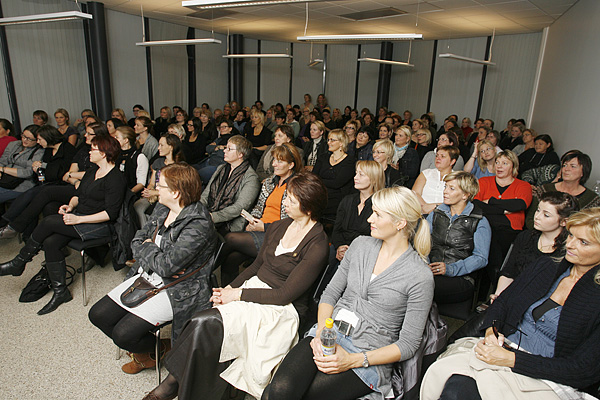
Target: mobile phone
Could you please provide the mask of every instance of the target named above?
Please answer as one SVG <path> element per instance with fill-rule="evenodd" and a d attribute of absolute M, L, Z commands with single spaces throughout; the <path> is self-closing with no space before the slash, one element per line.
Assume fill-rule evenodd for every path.
<path fill-rule="evenodd" d="M 248 212 L 244 209 L 243 208 L 240 215 L 249 222 L 252 223 L 254 222 L 255 218 Z"/>

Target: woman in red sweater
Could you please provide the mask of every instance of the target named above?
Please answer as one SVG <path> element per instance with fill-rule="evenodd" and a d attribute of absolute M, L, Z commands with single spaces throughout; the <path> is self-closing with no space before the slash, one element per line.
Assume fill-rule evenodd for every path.
<path fill-rule="evenodd" d="M 492 238 L 488 263 L 488 269 L 491 273 L 490 280 L 495 283 L 503 260 L 516 236 L 523 229 L 525 221 L 525 212 L 532 200 L 532 192 L 530 184 L 517 178 L 519 167 L 518 157 L 510 149 L 499 153 L 495 162 L 496 176 L 482 177 L 479 181 L 480 189 L 473 202 L 482 209 L 484 215 L 490 223 L 492 230 Z"/>

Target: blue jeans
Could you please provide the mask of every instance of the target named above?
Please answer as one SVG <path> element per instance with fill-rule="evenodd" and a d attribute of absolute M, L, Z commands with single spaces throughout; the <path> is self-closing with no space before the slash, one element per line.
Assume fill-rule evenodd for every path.
<path fill-rule="evenodd" d="M 19 192 L 13 190 L 2 188 L 0 186 L 0 204 L 4 203 L 8 201 L 13 200 L 22 194 L 23 193 Z"/>

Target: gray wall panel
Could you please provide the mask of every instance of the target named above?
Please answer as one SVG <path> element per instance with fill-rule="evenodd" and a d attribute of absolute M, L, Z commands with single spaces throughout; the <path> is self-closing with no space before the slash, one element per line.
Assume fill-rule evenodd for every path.
<path fill-rule="evenodd" d="M 323 63 L 313 67 L 308 67 L 310 56 L 310 44 L 304 43 L 294 43 L 293 74 L 294 72 L 292 87 L 292 103 L 301 105 L 304 102 L 303 97 L 305 93 L 311 94 L 313 101 L 315 105 L 317 97 L 323 90 Z M 313 58 L 323 58 L 323 53 L 324 45 L 318 44 L 314 44 L 313 49 Z"/>
<path fill-rule="evenodd" d="M 263 58 L 261 61 L 261 99 L 264 103 L 266 108 L 277 103 L 281 103 L 285 106 L 289 100 L 289 90 L 290 80 L 289 78 L 290 58 Z M 285 42 L 261 41 L 261 53 L 290 54 L 290 44 Z"/>
<path fill-rule="evenodd" d="M 359 111 L 363 108 L 368 108 L 375 116 L 376 112 L 376 106 L 378 78 L 379 74 L 379 64 L 367 62 L 361 62 L 359 76 L 359 87 L 357 103 L 357 108 Z M 380 58 L 381 44 L 363 44 L 361 47 L 361 57 L 376 58 Z"/>
<path fill-rule="evenodd" d="M 211 107 L 222 108 L 227 101 L 228 96 L 227 91 L 228 86 L 227 79 L 227 59 L 222 57 L 226 52 L 227 39 L 225 35 L 215 34 L 215 38 L 222 40 L 222 44 L 212 44 L 196 46 L 196 71 L 197 93 L 197 106 L 200 106 L 203 102 L 207 102 Z M 196 38 L 207 38 L 211 37 L 211 32 L 196 30 L 195 34 Z"/>
<path fill-rule="evenodd" d="M 348 105 L 352 108 L 354 101 L 356 73 L 357 45 L 328 45 L 328 64 L 326 88 L 326 93 L 329 103 L 332 108 L 339 108 L 343 114 L 344 107 Z"/>

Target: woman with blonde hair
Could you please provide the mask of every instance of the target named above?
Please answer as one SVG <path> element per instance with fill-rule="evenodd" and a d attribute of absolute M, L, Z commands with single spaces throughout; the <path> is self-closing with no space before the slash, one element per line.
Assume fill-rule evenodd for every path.
<path fill-rule="evenodd" d="M 385 187 L 391 187 L 395 185 L 401 186 L 405 183 L 405 179 L 396 168 L 391 167 L 395 153 L 394 144 L 388 139 L 378 139 L 375 143 L 372 150 L 373 156 L 373 160 L 380 164 L 385 174 Z"/>
<path fill-rule="evenodd" d="M 259 154 L 255 154 L 258 160 L 262 154 L 262 152 L 266 150 L 268 146 L 272 141 L 272 131 L 265 126 L 266 122 L 265 114 L 256 109 L 252 109 L 250 113 L 250 123 L 245 124 L 243 135 L 252 143 L 253 149 Z"/>
<path fill-rule="evenodd" d="M 489 176 L 495 176 L 495 170 L 496 148 L 491 141 L 487 139 L 483 139 L 475 146 L 475 150 L 467 162 L 464 166 L 464 171 L 471 173 L 478 179 Z"/>
<path fill-rule="evenodd" d="M 321 297 L 318 313 L 318 322 L 304 339 L 289 352 L 262 396 L 262 400 L 302 398 L 307 400 L 320 398 L 353 399 L 364 396 L 369 399 L 383 399 L 391 389 L 391 377 L 393 363 L 411 358 L 419 346 L 432 302 L 434 286 L 432 274 L 425 261 L 431 248 L 429 225 L 422 219 L 420 201 L 410 189 L 402 187 L 381 189 L 372 196 L 373 213 L 370 217 L 371 237 L 361 236 L 354 240 L 348 249 L 336 273 Z M 334 327 L 337 333 L 335 354 L 324 356 L 320 336 L 328 317 L 336 320 Z"/>
<path fill-rule="evenodd" d="M 313 122 L 309 125 L 310 141 L 304 143 L 303 145 L 305 170 L 312 171 L 318 159 L 327 155 L 328 148 L 325 137 L 326 128 L 323 122 L 318 120 Z"/>
<path fill-rule="evenodd" d="M 395 129 L 394 144 L 394 156 L 392 160 L 392 165 L 397 165 L 399 171 L 404 177 L 404 186 L 408 187 L 412 187 L 419 173 L 419 156 L 415 149 L 410 146 L 412 133 L 411 129 L 405 125 L 401 125 Z"/>
<path fill-rule="evenodd" d="M 434 149 L 434 146 L 431 145 L 432 139 L 432 135 L 429 129 L 422 128 L 413 133 L 413 141 L 412 146 L 417 152 L 419 156 L 419 160 L 422 160 L 426 154 Z"/>
<path fill-rule="evenodd" d="M 120 108 L 116 108 L 112 110 L 111 114 L 111 118 L 116 118 L 120 120 L 125 124 L 127 124 L 128 123 L 126 118 L 124 110 Z"/>
<path fill-rule="evenodd" d="M 54 112 L 54 117 L 57 124 L 57 128 L 59 132 L 63 135 L 64 139 L 70 143 L 71 145 L 76 146 L 79 138 L 78 132 L 74 127 L 70 126 L 70 119 L 69 114 L 67 110 L 63 108 L 59 108 Z"/>
<path fill-rule="evenodd" d="M 482 399 L 514 398 L 519 399 L 549 399 L 584 398 L 580 391 L 597 390 L 597 383 L 600 378 L 600 282 L 600 208 L 590 208 L 572 215 L 567 221 L 566 257 L 559 263 L 548 257 L 541 257 L 533 264 L 524 269 L 511 285 L 503 291 L 488 309 L 484 320 L 485 338 L 464 338 L 454 344 L 428 369 L 421 386 L 421 399 L 428 400 L 441 398 Z"/>

